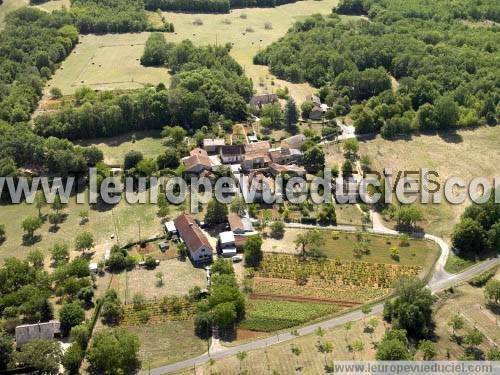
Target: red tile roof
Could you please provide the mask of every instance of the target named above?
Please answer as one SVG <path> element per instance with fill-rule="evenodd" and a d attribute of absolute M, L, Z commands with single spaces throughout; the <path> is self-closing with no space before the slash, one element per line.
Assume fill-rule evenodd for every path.
<path fill-rule="evenodd" d="M 175 219 L 174 223 L 181 237 L 185 242 L 188 249 L 191 253 L 195 252 L 203 246 L 205 246 L 212 251 L 214 251 L 208 240 L 198 225 L 189 215 L 183 213 Z"/>
<path fill-rule="evenodd" d="M 245 229 L 242 221 L 238 214 L 232 212 L 230 213 L 229 213 L 227 217 L 230 227 L 233 232 L 236 230 L 241 230 L 243 231 Z"/>

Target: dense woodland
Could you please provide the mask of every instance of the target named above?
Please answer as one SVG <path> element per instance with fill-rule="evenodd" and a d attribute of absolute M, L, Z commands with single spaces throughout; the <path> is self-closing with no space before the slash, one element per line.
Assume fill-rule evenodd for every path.
<path fill-rule="evenodd" d="M 462 22 L 469 17 L 468 12 L 458 12 L 465 7 L 449 6 L 447 1 L 427 2 L 416 1 L 379 1 L 365 2 L 353 1 L 341 2 L 339 8 L 345 13 L 367 12 L 371 19 L 346 22 L 334 14 L 328 17 L 314 16 L 294 25 L 284 38 L 265 49 L 254 58 L 255 63 L 269 65 L 272 72 L 281 78 L 295 82 L 307 81 L 319 88 L 320 97 L 332 107 L 333 115 L 343 115 L 351 110 L 358 133 L 380 132 L 387 137 L 419 130 L 431 131 L 485 124 L 496 124 L 498 120 L 500 85 L 498 74 L 500 67 L 500 42 L 497 26 L 471 27 Z M 482 1 L 481 13 L 484 19 L 495 19 L 498 1 Z M 390 90 L 391 76 L 398 80 L 399 86 L 397 91 Z"/>
<path fill-rule="evenodd" d="M 284 4 L 296 2 L 298 0 L 193 0 L 189 1 L 181 0 L 145 0 L 146 9 L 153 10 L 159 9 L 171 11 L 196 12 L 200 13 L 204 12 L 209 13 L 228 13 L 230 9 L 250 7 L 273 7 Z"/>
<path fill-rule="evenodd" d="M 59 64 L 71 51 L 78 40 L 78 32 L 72 24 L 71 16 L 66 12 L 55 12 L 51 15 L 45 12 L 31 8 L 25 8 L 9 14 L 6 20 L 5 28 L 0 35 L 0 175 L 5 176 L 12 176 L 17 174 L 16 168 L 22 166 L 34 166 L 44 168 L 55 174 L 66 175 L 71 172 L 77 173 L 85 170 L 88 165 L 93 165 L 102 159 L 102 154 L 94 148 L 83 148 L 74 146 L 71 142 L 54 138 L 45 139 L 34 134 L 27 123 L 41 96 L 45 80 L 50 77 Z"/>
<path fill-rule="evenodd" d="M 153 33 L 146 46 L 153 44 L 157 56 L 142 58 L 150 62 L 167 65 L 174 74 L 169 91 L 162 85 L 145 89 L 129 94 L 116 94 L 108 92 L 97 94 L 87 88 L 79 89 L 75 96 L 75 101 L 54 114 L 42 114 L 35 119 L 35 132 L 41 135 L 61 137 L 70 139 L 93 138 L 97 136 L 112 136 L 130 131 L 155 128 L 160 129 L 167 124 L 181 125 L 189 130 L 195 130 L 205 125 L 213 124 L 223 118 L 234 120 L 244 120 L 247 115 L 246 104 L 252 93 L 252 83 L 243 74 L 242 68 L 229 54 L 229 46 L 217 47 L 196 47 L 189 41 L 184 41 L 178 45 L 161 43 L 161 48 L 154 40 L 159 36 Z M 165 49 L 161 54 L 156 47 Z"/>

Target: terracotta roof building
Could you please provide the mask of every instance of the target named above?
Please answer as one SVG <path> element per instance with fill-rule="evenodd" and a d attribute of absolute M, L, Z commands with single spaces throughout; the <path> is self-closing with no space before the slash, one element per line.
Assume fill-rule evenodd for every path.
<path fill-rule="evenodd" d="M 199 263 L 210 262 L 212 258 L 213 250 L 207 238 L 198 225 L 189 215 L 183 213 L 175 219 L 174 223 L 180 236 L 187 246 L 191 260 L 195 263 Z"/>
<path fill-rule="evenodd" d="M 190 156 L 183 159 L 183 162 L 186 168 L 186 171 L 190 173 L 194 173 L 198 174 L 205 170 L 211 170 L 211 166 L 212 164 L 210 159 L 206 151 L 200 148 L 195 148 L 190 152 Z"/>

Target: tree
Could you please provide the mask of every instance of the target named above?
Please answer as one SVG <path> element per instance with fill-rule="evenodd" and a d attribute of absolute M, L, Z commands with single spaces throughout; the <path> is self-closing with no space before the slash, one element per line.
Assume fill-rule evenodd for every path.
<path fill-rule="evenodd" d="M 485 297 L 491 302 L 497 305 L 499 304 L 500 298 L 500 280 L 492 279 L 490 280 L 489 280 L 485 287 Z"/>
<path fill-rule="evenodd" d="M 62 93 L 60 89 L 57 87 L 52 87 L 50 90 L 50 94 L 53 99 L 60 99 L 62 97 Z"/>
<path fill-rule="evenodd" d="M 205 222 L 209 225 L 214 225 L 224 223 L 227 219 L 228 210 L 227 205 L 219 202 L 215 199 L 212 199 L 209 203 L 207 207 L 207 211 L 205 217 Z"/>
<path fill-rule="evenodd" d="M 423 214 L 420 208 L 415 205 L 403 205 L 397 209 L 394 215 L 396 221 L 398 226 L 409 227 L 415 227 L 419 221 L 423 220 Z"/>
<path fill-rule="evenodd" d="M 218 258 L 212 265 L 211 272 L 213 274 L 230 275 L 234 275 L 234 271 L 232 263 L 222 258 Z"/>
<path fill-rule="evenodd" d="M 164 273 L 160 271 L 158 271 L 155 275 L 156 279 L 157 279 L 156 283 L 157 287 L 162 287 L 164 283 L 163 279 L 164 277 Z"/>
<path fill-rule="evenodd" d="M 34 237 L 34 232 L 41 227 L 42 223 L 42 222 L 39 217 L 30 216 L 23 220 L 23 221 L 21 225 L 22 229 L 26 232 L 26 235 L 29 240 L 32 240 Z"/>
<path fill-rule="evenodd" d="M 59 373 L 59 364 L 62 359 L 62 350 L 59 342 L 52 340 L 35 339 L 25 344 L 19 353 L 17 353 L 16 358 L 21 366 L 31 367 L 37 370 L 41 373 L 48 374 L 55 374 Z"/>
<path fill-rule="evenodd" d="M 384 308 L 384 318 L 390 322 L 397 328 L 405 329 L 409 336 L 418 338 L 427 336 L 431 333 L 433 328 L 432 313 L 432 308 L 435 298 L 420 279 L 413 277 L 401 277 L 395 284 L 396 298 L 385 303 Z"/>
<path fill-rule="evenodd" d="M 0 331 L 0 370 L 5 370 L 10 360 L 11 356 L 13 352 L 13 341 L 12 337 L 5 332 L 4 331 Z"/>
<path fill-rule="evenodd" d="M 448 323 L 448 327 L 449 325 L 452 329 L 452 333 L 455 338 L 456 336 L 456 331 L 462 329 L 464 326 L 465 322 L 463 318 L 458 314 L 456 314 L 451 317 L 449 322 Z"/>
<path fill-rule="evenodd" d="M 480 254 L 486 250 L 486 233 L 480 224 L 475 220 L 465 217 L 455 227 L 452 234 L 452 246 L 467 254 Z"/>
<path fill-rule="evenodd" d="M 427 361 L 431 360 L 435 357 L 436 353 L 436 350 L 435 345 L 432 341 L 428 340 L 422 340 L 419 345 L 419 350 L 423 355 L 423 359 Z"/>
<path fill-rule="evenodd" d="M 302 117 L 305 121 L 306 120 L 308 119 L 311 112 L 314 107 L 314 103 L 312 101 L 306 100 L 301 105 L 301 111 Z"/>
<path fill-rule="evenodd" d="M 95 245 L 94 239 L 93 235 L 89 232 L 80 232 L 76 237 L 75 242 L 75 250 L 80 251 L 84 254 L 86 250 L 88 250 L 92 249 Z"/>
<path fill-rule="evenodd" d="M 294 241 L 296 249 L 300 249 L 301 255 L 303 257 L 309 256 L 315 258 L 322 258 L 323 254 L 322 253 L 323 240 L 321 232 L 318 230 L 310 230 L 304 233 L 299 233 Z"/>
<path fill-rule="evenodd" d="M 244 360 L 247 356 L 247 353 L 245 351 L 241 351 L 236 354 L 237 359 L 239 360 L 240 372 L 241 374 L 242 368 L 242 364 Z"/>
<path fill-rule="evenodd" d="M 89 220 L 89 213 L 88 209 L 81 209 L 79 213 L 80 225 L 87 223 Z"/>
<path fill-rule="evenodd" d="M 35 250 L 31 250 L 28 254 L 27 259 L 30 264 L 36 269 L 40 269 L 43 268 L 44 262 L 44 256 L 43 254 L 40 250 L 36 249 Z"/>
<path fill-rule="evenodd" d="M 316 146 L 314 146 L 304 152 L 303 163 L 305 168 L 309 171 L 313 172 L 317 172 L 323 169 L 325 164 L 325 157 L 324 153 L 322 149 Z"/>
<path fill-rule="evenodd" d="M 411 360 L 411 355 L 408 348 L 408 341 L 406 337 L 406 331 L 394 329 L 387 332 L 384 337 L 382 341 L 378 344 L 377 348 L 376 359 L 379 360 L 389 361 L 400 360 Z"/>
<path fill-rule="evenodd" d="M 124 312 L 122 307 L 121 302 L 115 290 L 111 289 L 106 292 L 106 293 L 103 299 L 101 311 L 101 314 L 103 322 L 108 325 L 115 325 L 119 323 L 123 317 Z"/>
<path fill-rule="evenodd" d="M 353 360 L 355 360 L 355 353 L 358 352 L 362 351 L 364 348 L 364 343 L 360 340 L 355 340 L 351 345 L 351 346 L 353 353 Z"/>
<path fill-rule="evenodd" d="M 263 257 L 263 254 L 261 249 L 262 243 L 262 238 L 258 235 L 253 235 L 247 237 L 244 245 L 245 265 L 249 267 L 258 267 Z"/>
<path fill-rule="evenodd" d="M 91 370 L 97 373 L 107 374 L 111 374 L 119 372 L 128 373 L 134 373 L 140 367 L 140 361 L 138 356 L 140 345 L 139 341 L 136 335 L 123 329 L 105 329 L 99 331 L 94 334 L 91 344 L 87 352 L 87 358 Z"/>
<path fill-rule="evenodd" d="M 151 33 L 146 42 L 143 54 L 140 60 L 142 65 L 147 66 L 158 66 L 162 65 L 166 62 L 168 47 L 163 33 Z"/>
<path fill-rule="evenodd" d="M 439 98 L 436 102 L 435 106 L 436 120 L 440 130 L 442 130 L 456 127 L 459 117 L 459 108 L 455 101 L 451 97 L 445 96 Z"/>
<path fill-rule="evenodd" d="M 61 324 L 61 328 L 62 332 L 66 335 L 70 333 L 71 328 L 78 325 L 84 321 L 85 317 L 85 311 L 81 306 L 79 302 L 76 301 L 71 303 L 64 303 L 61 308 L 59 312 L 59 316 Z"/>
<path fill-rule="evenodd" d="M 64 207 L 68 204 L 66 204 L 62 202 L 59 194 L 56 194 L 53 203 L 51 204 L 51 208 L 56 212 L 54 213 L 59 213 L 60 210 L 64 209 Z"/>
<path fill-rule="evenodd" d="M 322 204 L 321 210 L 318 214 L 318 222 L 322 225 L 336 225 L 337 223 L 336 213 L 335 209 L 335 205 L 332 203 L 326 203 Z"/>
<path fill-rule="evenodd" d="M 224 302 L 219 304 L 218 304 L 213 308 L 211 312 L 212 316 L 212 321 L 215 326 L 221 328 L 227 328 L 231 326 L 235 323 L 237 318 L 237 314 L 235 306 L 232 302 Z"/>
<path fill-rule="evenodd" d="M 351 139 L 346 139 L 343 143 L 343 148 L 345 157 L 351 160 L 355 159 L 357 154 L 359 150 L 359 143 L 356 138 L 349 138 Z"/>
<path fill-rule="evenodd" d="M 333 345 L 329 342 L 319 342 L 319 340 L 316 346 L 318 351 L 323 354 L 325 355 L 325 367 L 327 364 L 327 354 L 331 353 L 333 350 Z"/>
<path fill-rule="evenodd" d="M 483 333 L 476 328 L 474 328 L 466 333 L 464 336 L 463 341 L 466 345 L 468 345 L 469 349 L 472 350 L 478 346 L 483 342 L 485 337 Z"/>
<path fill-rule="evenodd" d="M 70 340 L 71 342 L 76 344 L 81 348 L 86 348 L 88 341 L 90 337 L 90 332 L 88 326 L 85 324 L 81 324 L 74 326 L 71 328 L 70 335 Z"/>
<path fill-rule="evenodd" d="M 230 211 L 240 216 L 244 216 L 246 213 L 246 204 L 243 198 L 238 196 L 233 201 L 230 205 Z"/>
<path fill-rule="evenodd" d="M 291 97 L 287 100 L 284 113 L 285 123 L 288 129 L 291 129 L 297 124 L 299 117 L 297 105 L 292 97 Z"/>
<path fill-rule="evenodd" d="M 500 361 L 500 349 L 496 348 L 491 348 L 489 352 L 487 354 L 487 359 L 490 361 Z"/>
<path fill-rule="evenodd" d="M 6 235 L 6 231 L 5 226 L 4 224 L 0 224 L 0 245 L 5 241 Z"/>
<path fill-rule="evenodd" d="M 276 239 L 280 239 L 283 238 L 285 230 L 285 227 L 283 222 L 281 221 L 276 221 L 272 223 L 270 227 L 271 231 L 271 237 Z"/>
<path fill-rule="evenodd" d="M 35 207 L 37 208 L 38 212 L 38 217 L 41 218 L 42 218 L 42 214 L 41 210 L 45 205 L 46 207 L 47 203 L 44 195 L 42 191 L 37 191 L 36 195 L 35 196 Z"/>
<path fill-rule="evenodd" d="M 141 152 L 132 150 L 128 152 L 127 152 L 124 157 L 124 168 L 126 171 L 131 169 L 137 166 L 138 163 L 142 160 L 143 160 L 143 156 Z"/>
<path fill-rule="evenodd" d="M 70 374 L 77 373 L 80 366 L 84 358 L 84 353 L 81 347 L 77 344 L 73 343 L 67 349 L 64 354 L 62 360 L 62 365 Z"/>
<path fill-rule="evenodd" d="M 57 267 L 62 265 L 68 263 L 70 257 L 68 244 L 63 242 L 59 242 L 55 244 L 54 244 L 50 250 L 51 256 L 51 258 L 55 266 Z"/>

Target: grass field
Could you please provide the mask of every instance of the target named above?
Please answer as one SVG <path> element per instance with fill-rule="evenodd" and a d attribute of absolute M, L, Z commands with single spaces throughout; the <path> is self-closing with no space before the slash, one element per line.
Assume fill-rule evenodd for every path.
<path fill-rule="evenodd" d="M 104 162 L 109 165 L 122 165 L 123 163 L 125 154 L 132 150 L 140 151 L 145 158 L 155 158 L 163 152 L 165 148 L 162 144 L 162 140 L 160 136 L 160 131 L 152 130 L 125 134 L 120 136 L 87 140 L 79 143 L 81 146 L 95 145 L 104 153 Z M 135 142 L 131 141 L 134 134 L 135 136 Z"/>
<path fill-rule="evenodd" d="M 335 305 L 331 304 L 307 303 L 270 300 L 247 300 L 245 319 L 240 325 L 241 328 L 258 331 L 274 331 L 297 326 L 305 322 L 339 311 L 339 307 Z"/>
<path fill-rule="evenodd" d="M 332 231 L 324 230 L 324 243 L 323 252 L 330 258 L 334 258 L 338 257 L 342 260 L 354 261 L 359 260 L 365 262 L 408 265 L 419 265 L 425 268 L 429 268 L 439 254 L 439 249 L 437 245 L 431 242 L 422 240 L 410 240 L 410 246 L 406 247 L 399 246 L 399 239 L 392 237 L 387 237 L 376 235 L 367 235 L 369 245 L 370 253 L 359 259 L 354 256 L 353 249 L 355 238 L 355 234 L 341 232 L 337 233 L 338 239 L 332 239 Z M 278 240 L 268 239 L 264 242 L 262 248 L 264 252 L 275 252 L 299 254 L 293 242 L 299 233 L 303 233 L 305 230 L 290 228 L 286 228 L 284 238 Z M 393 246 L 398 246 L 400 259 L 397 261 L 391 258 L 389 249 Z"/>
<path fill-rule="evenodd" d="M 81 231 L 89 231 L 94 235 L 97 245 L 95 249 L 96 256 L 102 256 L 105 250 L 116 242 L 116 237 L 113 241 L 110 236 L 115 233 L 115 223 L 117 228 L 118 239 L 121 244 L 138 239 L 138 222 L 141 222 L 141 237 L 145 238 L 162 232 L 160 221 L 156 215 L 158 206 L 150 204 L 128 204 L 124 199 L 112 209 L 108 206 L 93 210 L 89 210 L 90 216 L 89 223 L 79 227 L 79 212 L 84 208 L 90 208 L 87 204 L 81 205 L 76 203 L 76 198 L 72 197 L 63 213 L 68 215 L 56 233 L 49 230 L 51 225 L 47 222 L 35 233 L 41 236 L 41 241 L 31 246 L 23 246 L 21 223 L 26 217 L 39 214 L 34 206 L 24 203 L 16 205 L 0 205 L 0 222 L 6 226 L 6 240 L 0 247 L 0 261 L 9 256 L 23 257 L 32 249 L 38 248 L 46 253 L 55 242 L 66 241 L 73 247 L 75 235 Z M 49 207 L 45 207 L 42 211 L 46 215 L 51 211 Z"/>
<path fill-rule="evenodd" d="M 427 135 L 415 136 L 410 140 L 400 140 L 390 141 L 377 137 L 376 139 L 360 142 L 360 155 L 368 155 L 372 161 L 372 168 L 381 171 L 385 168 L 392 168 L 394 176 L 398 171 L 415 170 L 426 168 L 437 171 L 441 183 L 451 176 L 458 176 L 468 181 L 474 177 L 479 176 L 487 177 L 492 182 L 493 177 L 500 176 L 500 147 L 500 127 L 484 127 L 477 129 L 461 131 L 456 134 L 445 137 L 437 135 Z M 469 202 L 467 200 L 461 205 L 452 205 L 447 203 L 422 205 L 424 216 L 423 226 L 428 232 L 445 237 L 449 237 L 454 225 Z"/>
<path fill-rule="evenodd" d="M 307 84 L 293 84 L 277 79 L 270 74 L 268 68 L 264 66 L 256 66 L 252 64 L 253 57 L 260 49 L 264 48 L 284 35 L 293 23 L 309 15 L 316 13 L 326 14 L 331 13 L 332 7 L 337 4 L 338 0 L 325 0 L 321 1 L 307 0 L 272 8 L 235 9 L 229 14 L 191 14 L 167 12 L 163 13 L 167 20 L 174 23 L 176 34 L 167 34 L 167 40 L 178 42 L 188 38 L 198 45 L 233 43 L 233 48 L 230 54 L 244 67 L 246 75 L 253 80 L 255 89 L 259 92 L 274 92 L 278 86 L 287 86 L 291 94 L 299 104 L 315 90 Z M 269 22 L 273 25 L 271 30 L 265 30 L 265 22 Z M 199 26 L 192 23 L 199 18 L 204 24 Z M 240 17 L 246 14 L 246 20 Z M 250 28 L 254 31 L 249 32 L 246 28 Z M 230 24 L 224 22 L 227 18 Z M 274 86 L 271 84 L 274 79 Z"/>
<path fill-rule="evenodd" d="M 112 286 L 118 293 L 123 302 L 130 302 L 134 294 L 141 293 L 149 300 L 156 298 L 160 299 L 166 295 L 174 295 L 181 296 L 186 295 L 191 288 L 195 286 L 202 288 L 206 288 L 206 272 L 201 268 L 195 268 L 189 260 L 182 262 L 176 259 L 167 260 L 161 261 L 160 265 L 153 270 L 148 270 L 141 268 L 137 268 L 129 272 L 123 272 L 115 276 L 113 280 Z M 160 287 L 156 287 L 156 273 L 161 271 L 164 275 L 164 285 Z"/>
<path fill-rule="evenodd" d="M 131 332 L 135 333 L 139 338 L 141 344 L 139 354 L 142 364 L 142 369 L 155 368 L 170 363 L 197 356 L 203 353 L 207 348 L 207 342 L 198 338 L 194 333 L 194 327 L 192 319 L 185 321 L 171 321 L 166 323 L 151 325 L 143 325 L 126 328 Z"/>
<path fill-rule="evenodd" d="M 140 88 L 149 83 L 156 84 L 162 82 L 168 85 L 170 77 L 166 68 L 143 67 L 139 60 L 143 52 L 145 43 L 149 33 L 139 33 L 112 34 L 102 35 L 81 35 L 79 44 L 61 65 L 47 85 L 46 91 L 53 87 L 59 87 L 64 95 L 72 94 L 80 86 L 88 86 L 96 90 L 129 89 Z"/>

